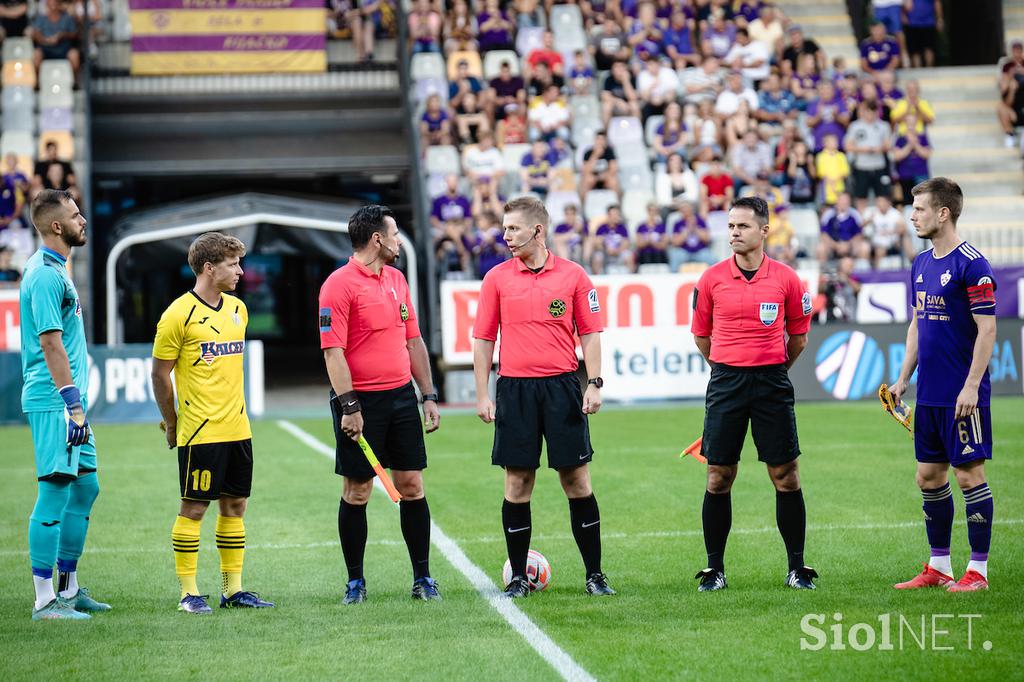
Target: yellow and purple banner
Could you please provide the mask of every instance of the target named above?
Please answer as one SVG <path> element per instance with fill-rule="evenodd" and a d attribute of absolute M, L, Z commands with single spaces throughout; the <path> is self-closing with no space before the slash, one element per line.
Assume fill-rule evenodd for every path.
<path fill-rule="evenodd" d="M 130 0 L 132 39 L 131 71 L 133 75 L 150 75 L 240 73 L 320 72 L 326 71 L 326 6 L 323 0 Z"/>

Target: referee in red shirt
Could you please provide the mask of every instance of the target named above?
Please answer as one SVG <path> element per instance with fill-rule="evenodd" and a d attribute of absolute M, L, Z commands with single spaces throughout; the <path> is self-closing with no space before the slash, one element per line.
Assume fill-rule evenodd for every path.
<path fill-rule="evenodd" d="M 543 203 L 527 196 L 511 200 L 504 206 L 503 237 L 514 257 L 489 271 L 482 283 L 474 330 L 474 364 L 478 416 L 486 423 L 496 424 L 491 463 L 506 469 L 502 520 L 513 577 L 504 593 L 513 598 L 529 596 L 526 568 L 531 535 L 530 501 L 540 461 L 542 438 L 546 441 L 549 467 L 556 470 L 569 502 L 572 531 L 583 558 L 588 595 L 614 595 L 601 569 L 600 514 L 591 484 L 588 464 L 593 457 L 587 415 L 597 413 L 601 405 L 600 308 L 596 290 L 584 270 L 577 263 L 557 257 L 546 248 L 545 238 L 549 217 Z M 496 404 L 489 398 L 488 384 L 499 327 L 501 334 Z M 589 378 L 584 394 L 575 373 L 578 368 L 574 334 L 578 333 Z"/>
<path fill-rule="evenodd" d="M 363 559 L 367 536 L 366 505 L 373 487 L 374 473 L 356 442 L 362 433 L 385 468 L 391 469 L 395 485 L 401 494 L 400 523 L 413 567 L 412 598 L 424 600 L 441 599 L 437 586 L 429 572 L 430 516 L 423 489 L 422 471 L 426 466 L 426 454 L 416 395 L 410 380 L 414 378 L 422 393 L 423 414 L 428 434 L 438 428 L 440 419 L 427 351 L 421 337 L 407 282 L 400 271 L 390 266 L 399 256 L 398 228 L 392 210 L 375 204 L 359 208 L 349 220 L 349 233 L 354 252 L 348 263 L 331 274 L 321 288 L 319 299 L 319 328 L 326 366 L 332 388 L 330 401 L 336 438 L 336 473 L 345 478 L 338 516 L 339 536 L 349 576 L 344 604 L 360 603 L 366 599 Z"/>
<path fill-rule="evenodd" d="M 707 484 L 702 513 L 708 567 L 697 574 L 700 592 L 725 589 L 724 553 L 732 518 L 730 492 L 736 473 L 749 421 L 760 460 L 764 462 L 776 490 L 776 520 L 788 554 L 789 572 L 784 584 L 796 589 L 814 589 L 815 570 L 803 565 L 806 516 L 796 460 L 800 454 L 794 408 L 794 391 L 787 372 L 807 345 L 812 300 L 793 269 L 764 255 L 764 241 L 769 231 L 769 210 L 765 200 L 755 197 L 736 200 L 728 214 L 728 235 L 734 256 L 704 271 L 694 296 L 694 314 L 691 328 L 696 345 L 712 368 L 706 395 L 703 449 L 708 461 Z"/>

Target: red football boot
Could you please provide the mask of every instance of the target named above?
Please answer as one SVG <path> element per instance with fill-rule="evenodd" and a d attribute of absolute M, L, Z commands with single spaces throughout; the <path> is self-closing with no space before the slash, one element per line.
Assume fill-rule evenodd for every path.
<path fill-rule="evenodd" d="M 969 592 L 988 589 L 989 585 L 987 579 L 975 570 L 968 570 L 958 582 L 949 585 L 948 592 Z"/>
<path fill-rule="evenodd" d="M 911 580 L 893 585 L 897 589 L 912 589 L 942 586 L 948 586 L 955 583 L 952 576 L 948 576 L 934 569 L 926 562 L 923 571 Z"/>

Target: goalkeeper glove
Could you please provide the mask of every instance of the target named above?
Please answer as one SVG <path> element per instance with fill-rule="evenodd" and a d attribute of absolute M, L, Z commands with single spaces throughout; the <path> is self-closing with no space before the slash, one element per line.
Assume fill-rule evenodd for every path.
<path fill-rule="evenodd" d="M 911 437 L 913 437 L 912 415 L 913 411 L 911 407 L 901 400 L 897 401 L 886 384 L 882 384 L 878 391 L 878 395 L 883 408 L 899 423 L 910 432 Z"/>
<path fill-rule="evenodd" d="M 73 384 L 60 389 L 60 394 L 66 404 L 65 419 L 67 426 L 67 444 L 72 447 L 84 445 L 88 442 L 90 428 L 85 413 L 79 389 Z"/>

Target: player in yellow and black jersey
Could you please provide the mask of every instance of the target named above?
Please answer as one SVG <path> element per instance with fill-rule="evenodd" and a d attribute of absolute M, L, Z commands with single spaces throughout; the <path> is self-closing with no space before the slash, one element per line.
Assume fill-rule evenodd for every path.
<path fill-rule="evenodd" d="M 188 261 L 197 278 L 194 288 L 171 303 L 160 318 L 154 343 L 152 379 L 155 397 L 163 417 L 168 448 L 178 448 L 181 508 L 171 532 L 177 575 L 182 586 L 179 610 L 191 613 L 211 613 L 207 595 L 201 595 L 196 580 L 201 521 L 211 500 L 219 500 L 216 538 L 221 562 L 222 584 L 221 607 L 273 607 L 254 593 L 242 590 L 241 579 L 245 541 L 243 517 L 251 487 L 253 462 L 250 426 L 245 404 L 243 359 L 248 313 L 242 300 L 225 292 L 234 291 L 243 272 L 239 262 L 246 249 L 239 239 L 216 232 L 201 235 L 189 246 Z M 170 382 L 173 370 L 175 386 Z"/>

